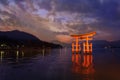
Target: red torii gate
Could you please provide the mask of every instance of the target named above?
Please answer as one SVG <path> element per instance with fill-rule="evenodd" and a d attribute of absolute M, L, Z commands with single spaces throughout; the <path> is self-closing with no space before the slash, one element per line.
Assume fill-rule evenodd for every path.
<path fill-rule="evenodd" d="M 93 36 L 97 33 L 95 32 L 89 32 L 91 33 L 82 34 L 78 35 L 78 34 L 71 35 L 71 37 L 72 37 L 76 40 L 73 40 L 72 45 L 72 52 L 78 52 L 82 51 L 81 48 L 82 50 L 81 44 L 80 46 L 79 42 L 84 40 L 86 42 L 83 42 L 83 52 L 87 53 L 92 52 L 92 43 L 89 43 L 89 40 L 93 40 Z"/>

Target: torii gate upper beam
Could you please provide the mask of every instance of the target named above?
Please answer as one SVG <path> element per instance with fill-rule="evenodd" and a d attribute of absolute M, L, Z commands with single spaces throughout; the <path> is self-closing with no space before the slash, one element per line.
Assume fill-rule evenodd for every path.
<path fill-rule="evenodd" d="M 90 37 L 94 36 L 96 33 L 97 32 L 92 32 L 83 34 L 77 35 L 78 34 L 72 35 L 70 36 L 75 38 L 76 37 L 78 37 L 83 38 L 87 36 Z"/>

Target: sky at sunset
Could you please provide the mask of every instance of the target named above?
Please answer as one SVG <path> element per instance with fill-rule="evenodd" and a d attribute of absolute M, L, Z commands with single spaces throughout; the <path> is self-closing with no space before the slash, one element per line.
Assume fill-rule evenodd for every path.
<path fill-rule="evenodd" d="M 120 40 L 120 0 L 0 0 L 0 31 L 8 31 L 17 30 L 29 33 L 37 37 L 41 40 L 47 41 L 50 42 L 56 41 L 65 42 L 70 42 L 71 38 L 70 35 L 73 34 L 79 34 L 94 31 L 98 32 L 97 33 L 97 36 L 96 34 L 95 39 L 102 40 L 106 40 L 111 41 L 116 40 Z"/>

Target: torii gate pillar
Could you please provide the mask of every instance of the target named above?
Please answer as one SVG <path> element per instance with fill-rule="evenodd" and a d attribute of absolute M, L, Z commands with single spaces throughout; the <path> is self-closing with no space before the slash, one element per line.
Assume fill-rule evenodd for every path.
<path fill-rule="evenodd" d="M 79 37 L 77 37 L 76 36 L 75 41 L 72 42 L 72 52 L 76 52 L 74 51 L 79 52 L 81 51 L 81 48 L 79 42 Z"/>

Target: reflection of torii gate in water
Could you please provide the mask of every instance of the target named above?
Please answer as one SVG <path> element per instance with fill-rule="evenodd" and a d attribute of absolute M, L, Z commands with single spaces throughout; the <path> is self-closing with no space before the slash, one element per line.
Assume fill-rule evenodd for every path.
<path fill-rule="evenodd" d="M 76 40 L 73 40 L 72 45 L 72 52 L 78 52 L 82 51 L 82 47 L 83 48 L 83 52 L 87 53 L 92 52 L 92 43 L 89 43 L 89 39 L 90 40 L 94 39 L 92 38 L 96 33 L 97 32 L 93 32 L 84 34 L 77 35 L 75 34 L 70 36 L 72 37 Z M 83 47 L 78 43 L 81 41 L 86 41 L 84 42 L 83 43 Z"/>

